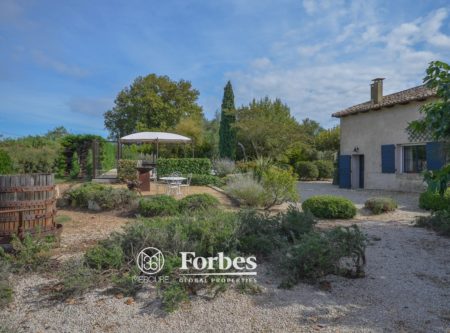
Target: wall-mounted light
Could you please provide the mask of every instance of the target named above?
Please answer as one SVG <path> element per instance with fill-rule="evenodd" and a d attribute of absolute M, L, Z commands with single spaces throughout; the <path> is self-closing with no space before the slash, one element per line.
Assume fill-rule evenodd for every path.
<path fill-rule="evenodd" d="M 357 146 L 355 146 L 353 150 L 355 152 L 359 152 L 359 147 Z"/>

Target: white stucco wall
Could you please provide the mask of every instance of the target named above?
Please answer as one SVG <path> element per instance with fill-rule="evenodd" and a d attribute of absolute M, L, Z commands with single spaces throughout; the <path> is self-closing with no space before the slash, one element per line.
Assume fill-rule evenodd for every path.
<path fill-rule="evenodd" d="M 401 191 L 421 191 L 425 188 L 420 174 L 405 174 L 401 173 L 401 145 L 410 143 L 405 129 L 410 121 L 420 118 L 419 107 L 425 103 L 432 101 L 429 99 L 424 102 L 413 102 L 403 105 L 397 105 L 391 108 L 383 108 L 379 110 L 356 114 L 340 118 L 341 134 L 341 154 L 346 155 L 363 154 L 365 159 L 364 187 L 368 189 L 383 189 Z M 381 173 L 381 146 L 386 144 L 396 144 L 396 174 Z M 359 151 L 355 154 L 354 147 L 359 147 Z"/>

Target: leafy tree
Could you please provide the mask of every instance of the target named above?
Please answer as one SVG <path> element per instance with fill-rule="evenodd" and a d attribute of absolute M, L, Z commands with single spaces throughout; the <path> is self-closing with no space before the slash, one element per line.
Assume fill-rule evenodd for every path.
<path fill-rule="evenodd" d="M 424 79 L 424 83 L 428 88 L 435 89 L 439 100 L 429 103 L 423 105 L 420 111 L 424 116 L 423 118 L 410 123 L 408 128 L 416 133 L 424 134 L 430 134 L 437 141 L 443 140 L 447 141 L 450 140 L 450 65 L 440 61 L 432 61 L 426 71 L 427 74 Z"/>
<path fill-rule="evenodd" d="M 178 81 L 172 81 L 166 76 L 158 76 L 154 73 L 147 76 L 136 78 L 130 86 L 123 89 L 117 96 L 115 100 L 115 106 L 110 110 L 105 113 L 105 126 L 110 132 L 110 137 L 117 138 L 130 134 L 138 130 L 151 129 L 165 130 L 172 129 L 179 123 L 182 118 L 202 115 L 202 109 L 197 103 L 199 92 L 193 88 L 190 82 L 182 80 Z"/>
<path fill-rule="evenodd" d="M 59 127 L 55 127 L 53 130 L 49 130 L 45 136 L 47 138 L 51 140 L 57 140 L 69 134 L 69 133 L 65 127 L 63 126 L 57 126 Z"/>
<path fill-rule="evenodd" d="M 302 123 L 299 126 L 300 131 L 309 139 L 312 144 L 314 142 L 314 138 L 318 136 L 324 129 L 321 127 L 319 123 L 315 121 L 308 118 L 304 119 L 303 119 Z"/>
<path fill-rule="evenodd" d="M 336 152 L 339 150 L 340 144 L 340 128 L 341 127 L 337 126 L 333 128 L 332 129 L 320 131 L 317 135 L 315 139 L 315 145 L 317 150 L 322 151 L 331 151 Z"/>
<path fill-rule="evenodd" d="M 234 100 L 234 96 L 232 86 L 230 81 L 228 81 L 224 89 L 224 93 L 222 103 L 221 112 L 221 116 L 219 132 L 219 154 L 221 158 L 228 158 L 235 161 L 236 155 L 236 130 L 234 127 L 236 119 Z"/>
<path fill-rule="evenodd" d="M 238 141 L 244 145 L 248 154 L 254 157 L 266 156 L 278 160 L 291 145 L 298 141 L 304 140 L 304 135 L 299 130 L 299 126 L 295 119 L 291 116 L 289 107 L 277 99 L 273 101 L 266 97 L 258 101 L 254 100 L 247 106 L 242 107 L 237 110 L 237 121 L 236 126 L 238 133 Z"/>
<path fill-rule="evenodd" d="M 431 135 L 434 140 L 439 141 L 443 141 L 449 143 L 450 139 L 450 65 L 440 61 L 432 61 L 426 71 L 426 75 L 424 79 L 424 83 L 428 88 L 435 89 L 439 100 L 422 105 L 420 112 L 424 115 L 422 119 L 414 121 L 409 124 L 408 129 L 412 134 L 424 134 Z M 430 190 L 438 192 L 443 196 L 447 188 L 447 185 L 450 180 L 450 165 L 446 165 L 441 170 L 433 172 L 429 171 L 424 176 L 425 180 L 428 184 Z"/>

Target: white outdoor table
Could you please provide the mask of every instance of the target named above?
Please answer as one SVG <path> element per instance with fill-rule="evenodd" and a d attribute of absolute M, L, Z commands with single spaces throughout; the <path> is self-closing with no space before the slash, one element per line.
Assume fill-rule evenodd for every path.
<path fill-rule="evenodd" d="M 177 190 L 176 194 L 180 195 L 181 193 L 180 184 L 185 180 L 187 180 L 188 179 L 184 177 L 172 176 L 168 176 L 166 177 L 162 177 L 159 179 L 166 182 L 168 186 L 167 188 L 167 192 L 169 192 L 170 188 L 169 185 L 175 185 Z"/>

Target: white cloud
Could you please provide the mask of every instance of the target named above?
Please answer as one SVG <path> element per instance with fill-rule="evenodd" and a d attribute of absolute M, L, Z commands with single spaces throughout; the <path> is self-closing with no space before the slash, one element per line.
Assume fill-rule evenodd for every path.
<path fill-rule="evenodd" d="M 430 61 L 440 59 L 450 50 L 450 36 L 441 31 L 448 17 L 447 9 L 440 9 L 427 15 L 408 22 L 404 22 L 394 25 L 374 19 L 368 7 L 356 7 L 348 11 L 354 19 L 338 19 L 339 25 L 330 30 L 321 38 L 302 38 L 293 31 L 275 43 L 270 53 L 263 56 L 272 59 L 271 66 L 256 70 L 252 66 L 248 69 L 226 74 L 233 82 L 238 101 L 247 101 L 267 95 L 272 98 L 278 97 L 288 104 L 297 119 L 310 118 L 318 120 L 324 125 L 331 126 L 337 122 L 329 116 L 334 112 L 369 99 L 369 84 L 374 77 L 385 77 L 385 94 L 391 93 L 412 87 L 421 83 L 426 67 Z M 310 15 L 320 10 L 326 11 L 319 16 L 327 17 L 326 7 L 327 1 L 312 2 L 304 0 L 303 5 Z M 303 35 L 318 28 L 314 18 L 308 30 L 303 30 Z"/>
<path fill-rule="evenodd" d="M 80 67 L 74 65 L 70 65 L 52 58 L 47 55 L 41 51 L 34 51 L 32 54 L 34 61 L 43 67 L 51 69 L 60 74 L 79 78 L 87 76 L 89 73 L 88 71 Z"/>

